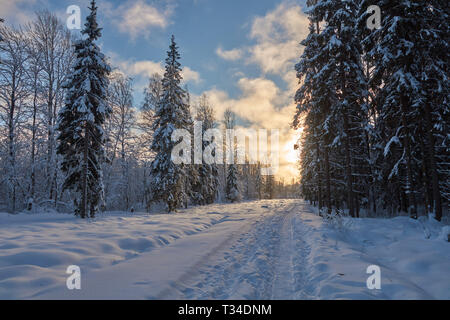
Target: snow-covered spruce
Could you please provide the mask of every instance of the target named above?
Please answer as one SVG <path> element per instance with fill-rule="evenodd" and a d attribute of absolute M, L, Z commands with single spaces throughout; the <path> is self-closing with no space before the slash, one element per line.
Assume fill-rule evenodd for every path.
<path fill-rule="evenodd" d="M 320 1 L 309 3 L 310 34 L 302 43 L 306 47 L 300 61 L 296 66 L 298 78 L 304 82 L 297 92 L 295 99 L 298 105 L 293 124 L 294 128 L 299 128 L 302 124 L 301 120 L 305 113 L 302 158 L 303 193 L 308 198 L 318 202 L 320 208 L 325 205 L 330 213 L 332 203 L 344 202 L 352 216 L 359 216 L 359 202 L 369 191 L 358 187 L 365 184 L 368 177 L 367 143 L 364 139 L 364 122 L 367 118 L 364 100 L 365 94 L 365 80 L 360 59 L 360 49 L 357 40 L 354 36 L 354 21 L 356 17 L 357 7 L 354 1 Z M 323 27 L 319 24 L 324 21 Z"/>
<path fill-rule="evenodd" d="M 297 110 L 293 124 L 294 128 L 303 127 L 301 165 L 302 193 L 305 198 L 329 210 L 346 208 L 352 216 L 357 216 L 361 208 L 367 208 L 370 215 L 388 212 L 392 215 L 408 211 L 411 217 L 416 218 L 419 210 L 426 214 L 434 212 L 437 220 L 441 219 L 444 203 L 448 203 L 449 195 L 448 170 L 450 141 L 448 136 L 449 90 L 446 66 L 448 59 L 448 42 L 445 35 L 449 33 L 448 12 L 444 1 L 391 1 L 307 0 L 310 23 L 310 34 L 302 43 L 306 48 L 296 68 L 297 75 L 302 84 L 296 94 Z M 371 30 L 365 25 L 372 14 L 366 10 L 371 5 L 378 5 L 384 13 L 380 29 Z"/>
<path fill-rule="evenodd" d="M 400 206 L 413 217 L 417 216 L 418 208 L 423 204 L 429 212 L 435 212 L 437 221 L 442 217 L 442 199 L 449 200 L 448 166 L 449 156 L 448 120 L 449 108 L 449 91 L 447 66 L 449 59 L 448 35 L 450 31 L 449 22 L 448 2 L 438 0 L 426 1 L 369 1 L 365 0 L 361 2 L 357 29 L 366 53 L 366 59 L 371 70 L 369 86 L 377 98 L 371 100 L 371 107 L 377 115 L 375 125 L 375 134 L 379 138 L 376 142 L 384 153 L 376 165 L 380 167 L 381 175 L 388 178 L 381 181 L 381 186 L 383 202 L 391 206 Z M 381 28 L 370 32 L 363 27 L 367 18 L 366 8 L 370 5 L 378 5 L 383 13 Z M 406 200 L 400 200 L 392 195 L 404 192 Z"/>
<path fill-rule="evenodd" d="M 154 132 L 152 150 L 156 155 L 151 167 L 151 187 L 154 201 L 161 201 L 165 203 L 169 212 L 172 212 L 183 205 L 187 198 L 185 185 L 187 177 L 186 168 L 182 165 L 178 165 L 174 164 L 171 158 L 172 150 L 175 144 L 172 140 L 172 134 L 175 129 L 184 129 L 189 131 L 192 124 L 189 108 L 186 102 L 186 91 L 180 87 L 182 78 L 181 73 L 181 65 L 179 62 L 180 57 L 174 36 L 172 36 L 169 50 L 167 54 L 164 78 L 162 79 L 163 93 L 162 98 L 158 105 L 155 113 Z"/>
<path fill-rule="evenodd" d="M 213 204 L 217 196 L 219 181 L 219 172 L 216 164 L 208 164 L 204 163 L 199 166 L 198 170 L 200 185 L 200 192 L 202 196 L 202 200 L 199 204 Z M 215 127 L 216 125 L 214 115 L 214 111 L 206 95 L 204 93 L 201 97 L 196 110 L 196 120 L 202 122 L 202 137 L 207 130 Z M 203 141 L 202 144 L 202 152 L 206 149 L 211 142 Z"/>
<path fill-rule="evenodd" d="M 65 105 L 60 111 L 58 119 L 59 144 L 56 152 L 63 157 L 61 168 L 66 175 L 64 189 L 75 190 L 77 197 L 75 201 L 77 209 L 76 214 L 83 218 L 94 217 L 103 201 L 103 181 L 102 164 L 105 159 L 105 137 L 103 127 L 105 120 L 111 113 L 111 108 L 106 102 L 108 83 L 108 76 L 110 68 L 95 41 L 101 37 L 101 31 L 97 23 L 97 8 L 94 0 L 92 0 L 90 8 L 90 13 L 82 33 L 88 37 L 75 43 L 75 51 L 76 59 L 71 73 L 65 85 L 67 92 Z"/>
<path fill-rule="evenodd" d="M 241 200 L 241 196 L 240 193 L 238 175 L 237 166 L 234 164 L 230 164 L 228 167 L 228 171 L 226 189 L 226 198 L 231 202 L 237 202 Z"/>

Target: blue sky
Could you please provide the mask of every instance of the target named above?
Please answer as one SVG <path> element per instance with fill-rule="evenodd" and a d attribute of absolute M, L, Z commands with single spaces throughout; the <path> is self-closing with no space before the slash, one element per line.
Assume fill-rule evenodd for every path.
<path fill-rule="evenodd" d="M 303 51 L 299 43 L 308 34 L 308 22 L 304 12 L 305 0 L 124 0 L 98 0 L 99 22 L 104 29 L 100 44 L 106 55 L 110 57 L 113 65 L 134 79 L 135 104 L 140 106 L 143 89 L 147 82 L 148 76 L 154 72 L 162 72 L 163 65 L 171 34 L 175 35 L 182 57 L 181 62 L 184 69 L 184 77 L 194 99 L 203 93 L 207 93 L 216 110 L 216 116 L 220 119 L 225 109 L 230 108 L 238 114 L 241 125 L 256 128 L 273 128 L 282 129 L 280 142 L 285 148 L 287 166 L 283 176 L 287 177 L 296 174 L 292 149 L 294 134 L 289 127 L 295 108 L 293 96 L 298 85 L 295 76 L 294 66 Z M 89 0 L 0 0 L 0 8 L 8 23 L 25 23 L 33 18 L 33 12 L 38 9 L 46 8 L 57 13 L 62 19 L 67 20 L 66 7 L 77 4 L 82 10 L 82 24 L 87 14 Z"/>

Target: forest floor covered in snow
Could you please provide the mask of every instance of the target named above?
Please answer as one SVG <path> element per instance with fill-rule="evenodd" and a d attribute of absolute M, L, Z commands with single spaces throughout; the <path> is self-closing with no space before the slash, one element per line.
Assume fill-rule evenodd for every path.
<path fill-rule="evenodd" d="M 182 210 L 175 214 L 111 213 L 100 215 L 94 220 L 80 220 L 70 215 L 50 213 L 10 215 L 0 212 L 0 299 L 437 299 L 450 299 L 450 244 L 447 240 L 448 226 L 423 217 L 416 221 L 403 217 L 388 219 L 353 219 L 345 218 L 326 221 L 313 212 L 317 211 L 301 200 L 265 200 L 236 204 L 219 204 Z M 66 268 L 75 264 L 81 268 L 81 290 L 68 290 L 66 286 Z M 366 285 L 367 269 L 371 265 L 378 265 L 381 270 L 381 289 L 369 290 Z"/>

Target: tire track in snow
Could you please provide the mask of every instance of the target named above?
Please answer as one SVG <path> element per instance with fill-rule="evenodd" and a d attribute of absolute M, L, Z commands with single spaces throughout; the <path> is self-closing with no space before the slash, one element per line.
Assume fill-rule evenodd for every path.
<path fill-rule="evenodd" d="M 184 283 L 188 282 L 189 280 L 198 276 L 201 269 L 204 268 L 206 263 L 211 260 L 220 253 L 221 253 L 239 238 L 243 234 L 249 232 L 254 225 L 260 223 L 261 218 L 265 215 L 263 213 L 251 219 L 245 224 L 236 231 L 232 232 L 228 237 L 217 246 L 212 249 L 203 256 L 189 269 L 176 281 L 172 283 L 165 289 L 158 294 L 157 293 L 156 299 L 168 299 L 185 298 L 182 296 L 181 298 L 179 292 L 182 291 L 186 291 L 185 289 Z M 223 221 L 230 220 L 234 220 L 228 216 Z"/>
<path fill-rule="evenodd" d="M 300 207 L 298 203 L 287 202 L 276 208 L 274 212 L 263 217 L 262 221 L 257 222 L 237 237 L 232 235 L 210 254 L 196 264 L 196 266 L 157 297 L 163 298 L 210 299 L 300 299 L 311 298 L 308 288 L 306 272 L 306 262 L 309 251 L 300 231 L 295 228 L 301 221 L 296 217 Z"/>
<path fill-rule="evenodd" d="M 286 214 L 280 229 L 280 238 L 279 247 L 275 261 L 276 266 L 274 276 L 272 287 L 272 293 L 270 299 L 274 300 L 309 299 L 314 299 L 312 292 L 313 288 L 309 281 L 308 258 L 311 250 L 304 238 L 307 230 L 300 217 L 301 210 L 305 210 L 298 204 Z"/>
<path fill-rule="evenodd" d="M 286 214 L 281 222 L 279 238 L 279 244 L 278 249 L 274 258 L 275 270 L 272 285 L 271 299 L 280 300 L 284 300 L 293 299 L 295 291 L 295 279 L 294 275 L 295 271 L 294 260 L 294 253 L 295 249 L 294 242 L 294 226 L 292 221 L 294 218 L 292 210 Z"/>

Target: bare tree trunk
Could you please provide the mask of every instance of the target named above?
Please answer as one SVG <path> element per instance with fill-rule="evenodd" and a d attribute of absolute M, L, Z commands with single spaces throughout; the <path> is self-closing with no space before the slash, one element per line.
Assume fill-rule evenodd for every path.
<path fill-rule="evenodd" d="M 15 90 L 16 86 L 16 77 L 14 72 L 12 75 L 12 87 L 10 102 L 10 107 L 8 121 L 8 140 L 9 170 L 9 187 L 11 191 L 9 208 L 11 211 L 11 213 L 15 213 L 16 209 L 16 202 L 15 179 L 16 169 L 15 148 L 14 143 L 15 131 L 14 118 L 16 110 L 16 94 Z"/>
<path fill-rule="evenodd" d="M 354 202 L 352 174 L 351 163 L 350 139 L 349 123 L 347 111 L 344 111 L 343 117 L 344 119 L 344 131 L 346 136 L 344 140 L 345 150 L 345 167 L 347 187 L 347 202 L 349 213 L 351 217 L 355 217 L 355 213 Z"/>
<path fill-rule="evenodd" d="M 34 83 L 34 87 L 33 108 L 32 131 L 32 139 L 31 162 L 31 187 L 30 196 L 32 200 L 34 206 L 35 197 L 35 193 L 36 179 L 35 175 L 36 167 L 35 169 L 36 163 L 35 165 L 36 149 L 36 128 L 37 106 L 37 78 L 36 76 Z"/>
<path fill-rule="evenodd" d="M 49 89 L 47 102 L 48 106 L 47 112 L 48 112 L 48 129 L 47 164 L 47 184 L 49 188 L 49 199 L 53 199 L 53 187 L 54 189 L 53 182 L 54 184 L 53 176 L 53 172 L 54 168 L 53 159 L 54 137 L 53 130 L 53 90 L 52 85 L 53 87 L 52 77 L 50 77 L 49 82 Z"/>
<path fill-rule="evenodd" d="M 332 210 L 331 201 L 331 184 L 330 171 L 329 156 L 328 147 L 326 144 L 324 148 L 325 160 L 325 165 L 326 185 L 326 205 L 328 210 L 328 214 L 331 214 Z"/>
<path fill-rule="evenodd" d="M 435 219 L 441 222 L 442 216 L 442 203 L 439 185 L 439 182 L 437 170 L 435 158 L 435 141 L 433 133 L 432 116 L 431 106 L 427 103 L 425 108 L 427 128 L 428 142 L 428 155 L 432 179 L 433 199 L 434 203 Z"/>
<path fill-rule="evenodd" d="M 82 201 L 80 211 L 80 215 L 83 219 L 87 217 L 88 205 L 88 163 L 89 141 L 89 134 L 87 124 L 85 128 L 84 151 L 83 159 L 82 188 Z"/>
<path fill-rule="evenodd" d="M 12 94 L 11 106 L 11 110 L 9 115 L 8 124 L 8 135 L 9 163 L 10 169 L 9 176 L 9 180 L 10 188 L 12 189 L 10 201 L 10 209 L 13 214 L 16 210 L 16 203 L 15 184 L 15 180 L 14 182 L 16 172 L 15 167 L 16 163 L 15 163 L 14 140 L 14 134 L 15 136 L 14 127 L 14 122 L 15 102 L 14 91 Z"/>
<path fill-rule="evenodd" d="M 432 184 L 429 171 L 430 167 L 428 163 L 429 159 L 428 154 L 428 149 L 425 145 L 423 140 L 420 138 L 420 145 L 421 151 L 423 155 L 423 160 L 421 163 L 421 169 L 420 173 L 422 174 L 423 184 L 423 196 L 426 216 L 434 210 L 433 203 L 433 199 Z M 428 139 L 428 134 L 427 137 Z"/>
<path fill-rule="evenodd" d="M 319 210 L 320 214 L 323 206 L 322 187 L 322 179 L 320 171 L 321 170 L 320 161 L 320 152 L 319 143 L 316 143 L 317 161 L 317 165 L 318 171 L 317 175 L 318 193 L 318 200 Z"/>
<path fill-rule="evenodd" d="M 125 136 L 123 135 L 121 139 L 121 162 L 122 176 L 121 180 L 122 186 L 122 190 L 124 198 L 125 207 L 124 208 L 125 211 L 128 211 L 129 207 L 128 187 L 127 176 L 127 171 L 125 155 Z M 122 125 L 124 125 L 123 114 L 122 116 Z M 124 132 L 123 128 L 121 131 Z"/>
<path fill-rule="evenodd" d="M 376 200 L 374 188 L 375 182 L 375 175 L 371 165 L 373 160 L 373 158 L 370 147 L 370 140 L 368 135 L 366 131 L 365 136 L 365 141 L 366 151 L 369 158 L 369 168 L 368 168 L 371 181 L 367 189 L 368 193 L 368 206 L 369 212 L 372 212 L 375 216 L 376 214 Z"/>
<path fill-rule="evenodd" d="M 417 219 L 417 205 L 413 178 L 412 163 L 412 154 L 410 142 L 410 135 L 408 123 L 406 115 L 408 110 L 406 98 L 403 96 L 401 100 L 402 108 L 402 123 L 405 130 L 405 139 L 404 143 L 406 150 L 407 174 L 407 184 L 408 204 L 408 211 L 412 219 Z"/>

